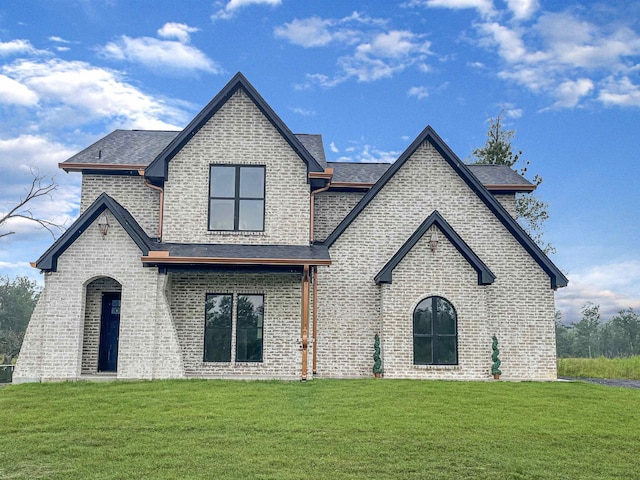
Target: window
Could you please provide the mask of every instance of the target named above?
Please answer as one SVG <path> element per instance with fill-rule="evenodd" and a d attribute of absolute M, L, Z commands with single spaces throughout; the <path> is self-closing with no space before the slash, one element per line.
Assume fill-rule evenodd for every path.
<path fill-rule="evenodd" d="M 231 362 L 231 356 L 232 316 L 232 295 L 228 294 L 206 294 L 205 321 L 205 337 L 204 362 Z"/>
<path fill-rule="evenodd" d="M 231 362 L 232 336 L 234 317 L 232 310 L 236 310 L 235 341 L 236 351 L 235 362 L 262 362 L 263 358 L 264 295 L 248 295 L 242 294 L 237 296 L 237 304 L 234 305 L 234 294 L 207 294 L 205 312 L 204 362 Z"/>
<path fill-rule="evenodd" d="M 262 295 L 239 295 L 237 309 L 236 344 L 236 362 L 262 362 L 263 342 L 262 334 L 263 330 L 263 308 L 264 300 Z"/>
<path fill-rule="evenodd" d="M 458 361 L 457 356 L 457 316 L 454 308 L 446 299 L 434 296 L 422 300 L 415 309 L 413 315 L 413 339 L 414 365 L 456 365 Z"/>
<path fill-rule="evenodd" d="M 265 166 L 258 166 L 210 165 L 209 219 L 209 230 L 234 231 L 264 231 L 265 177 Z"/>

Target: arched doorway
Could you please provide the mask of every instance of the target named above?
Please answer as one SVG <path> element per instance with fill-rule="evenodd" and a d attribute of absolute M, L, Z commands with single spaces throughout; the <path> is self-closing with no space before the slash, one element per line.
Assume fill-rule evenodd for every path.
<path fill-rule="evenodd" d="M 121 294 L 122 288 L 121 284 L 113 278 L 107 277 L 98 277 L 86 285 L 86 292 L 84 324 L 82 364 L 82 373 L 88 374 L 102 372 L 116 373 L 117 369 L 120 319 Z"/>

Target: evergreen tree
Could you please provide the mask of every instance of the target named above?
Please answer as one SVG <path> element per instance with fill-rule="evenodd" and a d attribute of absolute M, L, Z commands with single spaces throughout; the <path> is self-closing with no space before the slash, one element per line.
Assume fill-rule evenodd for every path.
<path fill-rule="evenodd" d="M 513 142 L 516 131 L 505 129 L 503 117 L 505 111 L 501 111 L 496 118 L 489 119 L 489 127 L 486 141 L 484 146 L 473 150 L 472 155 L 475 164 L 507 165 L 522 175 L 526 176 L 530 162 L 521 159 L 522 151 L 518 150 L 514 151 Z M 543 237 L 545 221 L 549 218 L 548 203 L 537 198 L 532 194 L 518 193 L 516 197 L 516 208 L 517 220 L 524 229 L 545 253 L 555 253 L 555 249 L 551 244 L 544 241 Z M 537 186 L 542 183 L 542 177 L 535 175 L 530 181 Z"/>

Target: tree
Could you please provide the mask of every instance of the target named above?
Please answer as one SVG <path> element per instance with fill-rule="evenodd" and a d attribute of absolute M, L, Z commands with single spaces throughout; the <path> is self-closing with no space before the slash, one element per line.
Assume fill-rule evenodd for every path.
<path fill-rule="evenodd" d="M 556 344 L 556 352 L 558 357 L 564 358 L 573 356 L 573 349 L 575 333 L 571 326 L 567 326 L 562 323 L 562 315 L 560 311 L 556 311 L 555 318 Z"/>
<path fill-rule="evenodd" d="M 527 173 L 530 161 L 521 159 L 522 151 L 514 151 L 512 144 L 515 137 L 515 130 L 506 130 L 503 122 L 504 109 L 494 118 L 490 118 L 485 145 L 472 151 L 472 156 L 475 160 L 475 164 L 505 165 L 515 169 L 524 177 Z M 549 217 L 548 208 L 548 203 L 537 198 L 532 194 L 525 194 L 521 193 L 516 195 L 516 213 L 518 222 L 535 242 L 540 246 L 545 253 L 555 253 L 555 249 L 550 243 L 546 243 L 543 238 L 544 224 Z M 531 181 L 534 185 L 539 186 L 543 181 L 542 177 L 536 174 Z"/>
<path fill-rule="evenodd" d="M 0 363 L 10 363 L 13 358 L 18 355 L 29 320 L 37 302 L 39 294 L 39 288 L 35 281 L 30 280 L 26 277 L 17 277 L 12 281 L 7 277 L 0 277 Z"/>
<path fill-rule="evenodd" d="M 57 189 L 57 185 L 53 179 L 40 174 L 37 170 L 31 168 L 32 179 L 31 184 L 25 196 L 20 198 L 19 201 L 6 212 L 0 212 L 0 238 L 14 234 L 15 232 L 10 230 L 2 232 L 2 229 L 7 227 L 8 220 L 22 218 L 36 223 L 48 231 L 55 239 L 57 234 L 61 233 L 64 229 L 64 225 L 57 224 L 49 220 L 44 219 L 37 216 L 32 211 L 31 206 L 36 199 L 45 196 L 50 196 L 53 191 Z"/>
<path fill-rule="evenodd" d="M 640 347 L 639 343 L 640 331 L 640 315 L 634 312 L 630 307 L 629 309 L 620 311 L 618 314 L 611 319 L 610 323 L 620 331 L 622 339 L 623 339 L 620 345 L 620 355 L 630 356 L 640 354 Z"/>
<path fill-rule="evenodd" d="M 599 305 L 588 303 L 582 309 L 583 317 L 581 321 L 574 324 L 577 347 L 578 356 L 592 358 L 599 354 L 599 338 L 598 338 L 600 323 Z"/>

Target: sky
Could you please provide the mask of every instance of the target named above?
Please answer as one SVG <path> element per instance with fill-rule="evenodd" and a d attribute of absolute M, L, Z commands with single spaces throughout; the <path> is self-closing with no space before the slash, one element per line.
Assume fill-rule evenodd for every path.
<path fill-rule="evenodd" d="M 8 210 L 27 191 L 33 169 L 54 179 L 59 188 L 31 206 L 35 215 L 68 225 L 79 215 L 80 173 L 66 174 L 56 165 L 115 129 L 182 129 L 238 71 L 243 73 L 294 133 L 322 133 L 328 161 L 393 162 L 426 125 L 431 125 L 460 158 L 470 161 L 472 150 L 484 145 L 489 119 L 503 112 L 506 128 L 516 131 L 514 145 L 530 163 L 529 172 L 544 178 L 535 195 L 548 203 L 551 217 L 545 226 L 545 239 L 558 250 L 550 257 L 569 278 L 569 286 L 557 291 L 556 304 L 566 322 L 579 321 L 582 307 L 588 302 L 599 304 L 603 320 L 628 307 L 640 310 L 640 176 L 637 172 L 640 147 L 640 2 L 610 0 L 605 2 L 522 0 L 386 0 L 366 1 L 234 0 L 199 2 L 112 0 L 6 0 L 0 3 L 0 213 Z M 51 234 L 20 219 L 6 226 L 17 233 L 0 238 L 0 276 L 26 275 L 42 283 L 40 273 L 29 266 L 52 244 Z"/>

